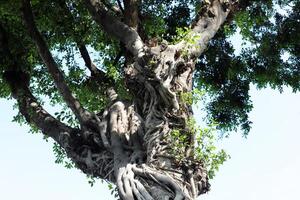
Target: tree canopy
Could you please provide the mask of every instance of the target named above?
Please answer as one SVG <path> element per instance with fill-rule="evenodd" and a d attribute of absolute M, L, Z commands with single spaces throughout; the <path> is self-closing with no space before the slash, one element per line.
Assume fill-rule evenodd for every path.
<path fill-rule="evenodd" d="M 219 123 L 221 128 L 228 130 L 235 130 L 240 124 L 246 135 L 249 131 L 251 123 L 248 119 L 248 114 L 252 107 L 250 98 L 248 94 L 250 83 L 260 88 L 268 86 L 279 89 L 283 86 L 291 86 L 296 93 L 300 88 L 299 57 L 300 32 L 299 27 L 299 3 L 295 1 L 275 1 L 240 1 L 234 13 L 230 16 L 214 38 L 210 41 L 208 50 L 199 57 L 196 68 L 194 87 L 205 90 L 211 94 L 207 107 L 209 118 Z M 95 51 L 94 62 L 109 77 L 115 80 L 119 85 L 118 89 L 127 95 L 122 86 L 122 53 L 122 44 L 100 29 L 89 14 L 83 1 L 32 1 L 36 22 L 48 45 L 52 52 L 57 55 L 56 59 L 67 74 L 66 79 L 72 91 L 84 106 L 93 111 L 101 110 L 106 101 L 98 87 L 94 85 L 79 60 L 79 50 L 83 51 L 87 47 Z M 1 73 L 10 68 L 8 63 L 18 60 L 22 65 L 22 69 L 32 76 L 30 85 L 35 96 L 48 96 L 52 104 L 63 104 L 62 99 L 54 88 L 54 84 L 42 63 L 24 26 L 20 11 L 20 1 L 1 1 L 1 27 L 10 35 L 7 39 L 14 59 L 10 59 L 2 45 L 1 54 Z M 165 40 L 171 43 L 178 37 L 183 37 L 184 31 L 177 31 L 188 29 L 200 10 L 203 2 L 191 0 L 171 1 L 150 1 L 146 0 L 139 4 L 139 27 L 145 41 L 156 40 Z M 241 34 L 243 38 L 240 44 L 243 48 L 240 52 L 236 52 L 230 40 L 235 34 Z M 1 77 L 1 97 L 8 98 L 11 90 Z M 106 1 L 107 6 L 111 9 L 117 9 L 117 1 Z M 119 8 L 114 15 L 121 17 L 123 8 Z"/>
<path fill-rule="evenodd" d="M 0 97 L 8 99 L 12 96 L 16 99 L 20 113 L 14 120 L 21 123 L 29 123 L 34 131 L 40 130 L 57 141 L 68 152 L 64 143 L 64 136 L 56 132 L 65 132 L 73 136 L 69 145 L 92 145 L 102 143 L 100 148 L 106 148 L 111 143 L 101 136 L 93 138 L 93 144 L 88 140 L 83 143 L 79 132 L 83 130 L 85 139 L 91 137 L 89 133 L 108 125 L 93 125 L 99 122 L 98 114 L 105 116 L 105 109 L 115 102 L 114 95 L 118 94 L 118 98 L 129 102 L 148 94 L 143 90 L 151 90 L 145 82 L 146 89 L 140 89 L 141 77 L 133 79 L 134 74 L 143 71 L 148 80 L 157 80 L 150 73 L 157 73 L 162 86 L 154 86 L 166 106 L 171 105 L 169 110 L 178 109 L 172 99 L 172 91 L 186 103 L 179 103 L 179 107 L 191 108 L 191 104 L 197 100 L 197 93 L 204 91 L 207 98 L 205 103 L 207 123 L 213 123 L 225 134 L 241 128 L 246 136 L 252 127 L 247 114 L 253 109 L 249 92 L 251 83 L 260 89 L 268 86 L 281 90 L 283 86 L 290 86 L 296 93 L 300 88 L 300 2 L 295 0 L 262 0 L 258 1 L 244 0 L 235 1 L 231 0 L 145 0 L 141 1 L 133 0 L 86 0 L 82 1 L 72 0 L 22 0 L 1 0 L 0 5 Z M 178 77 L 169 81 L 176 86 L 169 88 L 163 88 L 172 70 L 168 71 L 161 67 L 154 48 L 159 47 L 158 52 L 163 52 L 173 45 L 185 46 L 174 53 L 176 65 L 175 73 Z M 42 107 L 44 101 L 49 101 L 52 106 L 61 106 L 62 109 L 52 116 Z M 142 103 L 137 103 L 136 110 L 143 119 L 148 111 L 142 111 Z M 192 76 L 191 81 L 184 85 L 180 79 L 184 76 Z M 167 111 L 166 117 L 172 119 L 172 111 Z M 172 132 L 177 138 L 183 131 Z M 242 41 L 235 41 L 235 36 L 242 36 Z M 185 75 L 189 66 L 193 73 Z M 185 119 L 190 115 L 191 111 L 185 111 Z M 61 147 L 57 146 L 54 152 L 59 152 Z M 145 48 L 151 49 L 149 57 Z M 129 67 L 133 64 L 138 72 Z M 147 64 L 148 68 L 138 68 Z M 167 60 L 164 65 L 171 66 Z M 79 167 L 85 172 L 86 167 Z M 239 48 L 234 44 L 239 42 Z M 161 53 L 166 57 L 170 55 Z M 100 175 L 94 175 L 105 179 Z M 109 90 L 113 87 L 114 91 Z"/>

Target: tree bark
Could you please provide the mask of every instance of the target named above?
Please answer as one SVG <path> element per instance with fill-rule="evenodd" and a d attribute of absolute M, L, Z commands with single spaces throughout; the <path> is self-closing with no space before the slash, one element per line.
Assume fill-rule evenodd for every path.
<path fill-rule="evenodd" d="M 177 128 L 182 135 L 190 134 L 191 139 L 194 133 L 189 133 L 189 127 L 187 122 L 192 115 L 191 106 L 187 104 L 180 99 L 180 94 L 184 92 L 190 92 L 192 89 L 192 76 L 194 69 L 195 61 L 189 57 L 178 56 L 178 51 L 177 46 L 167 46 L 163 45 L 150 49 L 147 53 L 147 59 L 142 67 L 138 62 L 126 67 L 127 86 L 135 96 L 133 102 L 128 105 L 120 100 L 111 105 L 114 109 L 110 111 L 111 117 L 110 116 L 111 137 L 114 155 L 115 171 L 116 183 L 118 187 L 121 198 L 126 200 L 133 199 L 194 199 L 199 195 L 209 190 L 208 178 L 204 166 L 192 155 L 188 149 L 193 147 L 193 140 L 187 140 L 183 151 L 182 159 L 178 159 L 171 150 L 174 148 L 174 140 L 170 133 Z"/>

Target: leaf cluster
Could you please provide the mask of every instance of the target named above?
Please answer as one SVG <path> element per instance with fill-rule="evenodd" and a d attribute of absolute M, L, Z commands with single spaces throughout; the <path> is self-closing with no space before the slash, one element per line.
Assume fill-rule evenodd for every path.
<path fill-rule="evenodd" d="M 216 145 L 217 124 L 209 124 L 208 126 L 204 127 L 197 126 L 195 119 L 191 118 L 187 122 L 187 127 L 189 130 L 190 134 L 195 134 L 196 137 L 194 147 L 194 158 L 204 164 L 204 165 L 208 171 L 208 176 L 211 180 L 219 169 L 219 168 L 226 160 L 230 158 L 230 156 L 223 149 L 219 150 Z M 172 147 L 171 154 L 179 161 L 180 161 L 186 158 L 186 151 L 189 146 L 189 135 L 184 133 L 184 130 L 175 129 L 171 131 L 170 135 L 172 139 Z"/>

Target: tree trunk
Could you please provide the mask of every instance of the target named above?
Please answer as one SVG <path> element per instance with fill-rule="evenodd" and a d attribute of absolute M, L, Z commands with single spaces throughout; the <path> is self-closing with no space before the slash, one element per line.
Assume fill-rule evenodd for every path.
<path fill-rule="evenodd" d="M 194 69 L 194 60 L 184 55 L 174 46 L 165 44 L 148 50 L 144 59 L 127 65 L 125 72 L 127 88 L 134 94 L 132 103 L 118 98 L 113 89 L 108 90 L 108 94 L 111 103 L 107 109 L 99 116 L 101 125 L 100 136 L 93 135 L 94 141 L 100 138 L 107 150 L 107 154 L 112 159 L 103 159 L 103 153 L 92 150 L 81 151 L 80 159 L 74 158 L 77 165 L 79 160 L 84 161 L 84 165 L 78 165 L 83 171 L 94 176 L 104 178 L 116 185 L 121 199 L 126 200 L 143 199 L 147 200 L 186 199 L 193 199 L 209 190 L 208 176 L 205 169 L 201 162 L 196 160 L 193 153 L 194 133 L 188 128 L 188 121 L 192 116 L 191 107 L 179 97 L 183 93 L 190 92 L 192 88 L 192 76 Z M 179 139 L 171 135 L 173 130 L 178 130 L 181 135 L 185 136 L 184 145 L 177 145 Z"/>

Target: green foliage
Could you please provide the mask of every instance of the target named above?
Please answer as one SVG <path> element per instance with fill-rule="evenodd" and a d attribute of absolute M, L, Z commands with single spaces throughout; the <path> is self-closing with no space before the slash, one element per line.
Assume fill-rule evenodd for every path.
<path fill-rule="evenodd" d="M 185 103 L 186 104 L 191 106 L 192 105 L 197 106 L 198 103 L 202 100 L 203 100 L 204 94 L 205 96 L 205 91 L 203 90 L 199 90 L 198 88 L 194 88 L 191 92 L 180 92 L 180 94 L 179 94 L 181 102 Z"/>
<path fill-rule="evenodd" d="M 116 187 L 117 186 L 109 182 L 105 182 L 104 180 L 101 180 L 102 183 L 106 183 L 109 191 L 110 191 L 111 195 L 116 199 L 120 199 L 117 197 L 119 197 L 118 192 L 118 188 Z M 87 175 L 86 177 L 88 182 L 92 188 L 94 186 L 97 180 L 96 178 L 91 175 Z"/>
<path fill-rule="evenodd" d="M 204 163 L 208 170 L 208 175 L 211 180 L 215 175 L 215 173 L 219 170 L 219 166 L 223 164 L 226 160 L 230 158 L 230 157 L 223 149 L 219 150 L 218 151 L 216 145 L 215 147 L 217 128 L 216 130 L 217 124 L 211 124 L 206 127 L 200 128 L 201 127 L 196 127 L 196 133 L 197 131 L 196 140 L 196 146 L 195 150 L 197 159 L 202 161 Z"/>
<path fill-rule="evenodd" d="M 61 164 L 68 169 L 74 168 L 75 166 L 75 165 L 67 156 L 65 151 L 60 145 L 55 142 L 54 142 L 53 146 L 53 150 L 55 157 L 55 163 L 57 164 Z"/>
<path fill-rule="evenodd" d="M 171 37 L 172 43 L 175 44 L 182 41 L 183 42 L 186 44 L 186 48 L 181 52 L 184 58 L 189 55 L 188 49 L 194 46 L 201 36 L 201 35 L 194 32 L 193 32 L 191 28 L 183 27 L 184 28 L 178 27 L 180 28 L 176 28 L 176 33 L 175 35 Z"/>
<path fill-rule="evenodd" d="M 111 192 L 111 195 L 115 197 L 114 198 L 119 200 L 118 189 L 119 188 L 115 187 L 117 186 L 110 183 L 108 183 L 108 188 Z"/>
<path fill-rule="evenodd" d="M 91 187 L 93 187 L 96 181 L 96 180 L 93 176 L 89 175 L 87 175 L 87 179 L 89 184 L 90 184 Z"/>
<path fill-rule="evenodd" d="M 1 87 L 0 88 L 0 98 L 8 98 L 10 94 L 10 90 L 9 87 L 6 82 L 1 79 L 3 78 L 0 78 L 0 86 L 3 86 Z"/>
<path fill-rule="evenodd" d="M 164 18 L 158 18 L 154 16 L 150 16 L 153 14 L 149 14 L 149 19 L 146 19 L 144 23 L 143 22 L 143 26 L 145 30 L 148 34 L 147 37 L 151 38 L 156 37 L 160 38 L 161 36 L 165 34 L 165 23 L 163 19 Z M 153 18 L 155 19 L 154 21 L 152 20 Z"/>
<path fill-rule="evenodd" d="M 19 124 L 20 125 L 22 125 L 26 123 L 25 117 L 19 112 L 18 112 L 13 118 L 12 122 L 15 122 Z M 18 106 L 15 104 L 14 107 L 14 109 Z"/>
<path fill-rule="evenodd" d="M 77 127 L 79 124 L 71 110 L 65 106 L 60 112 L 55 112 L 54 114 L 57 119 L 68 124 L 73 127 Z"/>
<path fill-rule="evenodd" d="M 200 38 L 200 34 L 197 34 L 193 32 L 191 28 L 184 27 L 182 28 L 176 28 L 176 35 L 172 37 L 174 45 L 175 44 L 181 41 L 182 41 L 188 44 L 188 45 L 192 45 L 196 44 L 196 41 Z"/>
<path fill-rule="evenodd" d="M 183 134 L 182 131 L 175 129 L 174 129 L 170 132 L 172 148 L 171 151 L 171 155 L 173 155 L 174 156 L 176 160 L 180 161 L 185 158 L 186 155 L 185 154 L 186 146 L 188 142 L 188 136 L 187 134 Z"/>
<path fill-rule="evenodd" d="M 219 168 L 226 160 L 230 158 L 230 156 L 223 149 L 219 150 L 216 145 L 217 124 L 209 124 L 208 126 L 204 127 L 197 126 L 194 118 L 187 119 L 187 124 L 188 134 L 185 130 L 174 129 L 170 132 L 172 148 L 170 153 L 179 161 L 183 160 L 186 156 L 186 151 L 191 134 L 195 134 L 196 138 L 195 144 L 193 148 L 194 148 L 194 158 L 204 164 L 208 171 L 208 175 L 211 180 L 219 169 Z"/>
<path fill-rule="evenodd" d="M 299 36 L 300 19 L 299 10 L 300 6 L 300 2 L 291 0 L 285 1 L 270 0 L 258 1 L 248 1 L 244 0 L 240 2 L 241 10 L 234 17 L 232 23 L 226 25 L 221 29 L 210 43 L 210 45 L 206 52 L 200 57 L 197 66 L 197 70 L 195 83 L 199 89 L 205 90 L 210 97 L 210 102 L 207 102 L 208 120 L 218 122 L 218 128 L 225 132 L 234 131 L 240 128 L 244 131 L 244 135 L 247 135 L 250 130 L 251 126 L 248 115 L 252 108 L 252 103 L 249 94 L 249 89 L 251 84 L 260 88 L 270 87 L 281 90 L 283 86 L 290 86 L 296 93 L 300 88 L 300 69 L 299 65 L 300 57 L 299 53 L 300 35 Z M 243 41 L 238 41 L 234 38 L 235 34 L 239 34 L 243 37 Z M 233 46 L 231 40 L 239 45 Z"/>
<path fill-rule="evenodd" d="M 13 117 L 12 122 L 15 122 L 22 126 L 22 125 L 27 124 L 25 117 L 19 112 L 14 116 Z M 29 128 L 29 131 L 28 132 L 32 134 L 36 134 L 41 132 L 38 128 L 38 127 L 33 124 L 28 124 Z M 13 109 L 17 109 L 18 106 L 17 103 L 13 105 Z M 47 137 L 45 137 L 44 138 L 47 142 Z"/>

